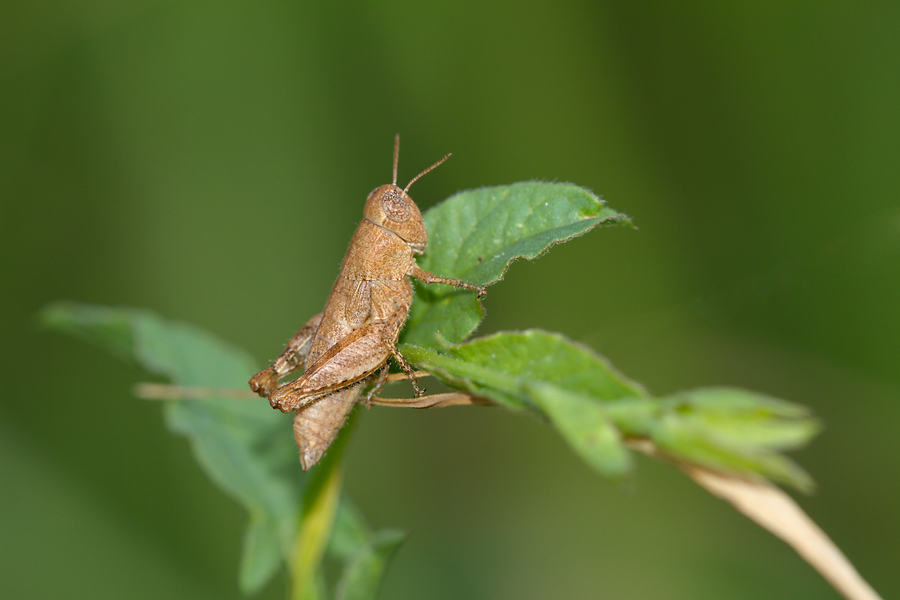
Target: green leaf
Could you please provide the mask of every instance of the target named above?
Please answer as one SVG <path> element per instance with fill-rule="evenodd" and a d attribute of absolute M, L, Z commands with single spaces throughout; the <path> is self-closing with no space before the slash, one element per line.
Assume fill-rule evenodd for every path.
<path fill-rule="evenodd" d="M 329 555 L 342 561 L 344 566 L 334 597 L 341 599 L 362 598 L 374 598 L 388 562 L 400 543 L 406 539 L 406 533 L 393 530 L 384 530 L 374 534 L 356 508 L 343 496 L 339 503 L 327 549 Z"/>
<path fill-rule="evenodd" d="M 354 504 L 344 495 L 342 494 L 332 528 L 332 532 L 326 549 L 329 556 L 345 561 L 349 560 L 361 547 L 369 542 L 373 534 L 369 526 Z"/>
<path fill-rule="evenodd" d="M 73 335 L 105 350 L 122 360 L 135 361 L 134 346 L 130 316 L 127 311 L 116 309 L 62 302 L 47 305 L 39 314 L 40 324 L 49 329 Z"/>
<path fill-rule="evenodd" d="M 650 439 L 664 453 L 673 458 L 728 472 L 750 476 L 764 476 L 808 492 L 814 485 L 810 476 L 792 461 L 779 452 L 805 445 L 818 431 L 819 427 L 806 408 L 754 392 L 729 388 L 702 388 L 660 399 L 633 398 L 611 403 L 606 408 L 625 436 Z"/>
<path fill-rule="evenodd" d="M 388 563 L 398 548 L 407 539 L 407 534 L 402 531 L 390 529 L 380 531 L 373 536 L 369 543 L 362 547 L 347 564 L 336 589 L 335 598 L 339 600 L 370 600 L 375 598 L 385 570 Z"/>
<path fill-rule="evenodd" d="M 547 418 L 576 452 L 603 475 L 612 480 L 620 480 L 632 465 L 618 433 L 604 407 L 604 401 L 644 394 L 641 387 L 620 375 L 603 359 L 590 350 L 559 335 L 536 330 L 523 332 L 504 332 L 446 348 L 440 353 L 427 348 L 404 346 L 401 351 L 412 362 L 437 376 L 447 384 L 477 396 L 489 398 L 513 410 L 529 409 Z"/>
<path fill-rule="evenodd" d="M 281 540 L 277 538 L 277 526 L 269 522 L 269 518 L 261 512 L 251 516 L 244 539 L 242 557 L 239 568 L 239 583 L 242 590 L 248 593 L 261 589 L 272 576 L 282 563 Z"/>
<path fill-rule="evenodd" d="M 603 476 L 612 481 L 620 481 L 631 470 L 631 460 L 630 455 L 622 443 L 620 434 L 603 404 L 588 396 L 571 392 L 557 386 L 549 385 L 531 385 L 528 390 L 539 408 L 578 455 Z"/>
<path fill-rule="evenodd" d="M 691 463 L 726 472 L 749 476 L 762 476 L 791 485 L 802 491 L 810 491 L 814 486 L 811 477 L 790 459 L 763 446 L 732 444 L 728 438 L 709 428 L 700 426 L 690 420 L 675 418 L 670 414 L 665 416 L 660 426 L 654 433 L 652 439 L 663 453 Z"/>
<path fill-rule="evenodd" d="M 794 449 L 805 445 L 819 430 L 819 425 L 810 415 L 809 408 L 754 392 L 731 388 L 701 388 L 676 395 L 667 400 L 682 416 L 689 415 L 691 419 L 703 428 L 713 430 L 731 445 L 748 447 L 753 446 L 776 450 Z"/>
<path fill-rule="evenodd" d="M 458 278 L 474 284 L 487 285 L 500 280 L 511 262 L 518 258 L 534 259 L 545 252 L 553 245 L 583 234 L 598 225 L 631 224 L 626 216 L 604 206 L 602 200 L 586 189 L 570 184 L 527 182 L 466 191 L 453 196 L 424 214 L 429 237 L 428 249 L 418 262 L 421 267 L 440 276 Z M 451 343 L 461 342 L 473 332 L 484 314 L 474 294 L 450 287 L 417 285 L 417 292 L 403 338 L 403 342 L 428 347 L 438 347 L 434 334 L 439 331 Z"/>
<path fill-rule="evenodd" d="M 251 517 L 245 540 L 239 583 L 245 591 L 257 591 L 287 558 L 292 548 L 304 478 L 300 476 L 297 454 L 290 431 L 290 420 L 261 401 L 210 398 L 201 400 L 165 402 L 165 418 L 170 429 L 187 437 L 197 460 L 211 479 L 246 508 Z M 252 360 L 241 351 L 190 325 L 166 320 L 148 311 L 67 304 L 53 304 L 42 312 L 43 325 L 79 336 L 133 361 L 154 373 L 168 377 L 174 384 L 245 390 L 250 375 L 256 370 Z"/>
<path fill-rule="evenodd" d="M 819 428 L 803 407 L 743 390 L 716 388 L 695 390 L 660 399 L 650 398 L 640 386 L 618 373 L 602 357 L 560 335 L 532 330 L 518 333 L 504 332 L 438 350 L 406 345 L 401 350 L 412 363 L 434 374 L 449 386 L 489 399 L 512 410 L 529 410 L 548 419 L 579 455 L 606 477 L 615 480 L 626 474 L 630 464 L 620 438 L 649 439 L 668 457 L 732 473 L 768 477 L 806 491 L 813 485 L 810 476 L 779 452 L 806 444 Z"/>
<path fill-rule="evenodd" d="M 547 383 L 577 394 L 582 394 L 598 400 L 609 400 L 646 394 L 642 388 L 619 373 L 604 359 L 589 349 L 560 335 L 537 330 L 529 330 L 522 332 L 504 332 L 445 348 L 440 352 L 407 345 L 400 350 L 410 361 L 441 378 L 446 384 L 480 396 L 490 398 L 513 409 L 536 406 L 527 386 L 536 383 Z"/>

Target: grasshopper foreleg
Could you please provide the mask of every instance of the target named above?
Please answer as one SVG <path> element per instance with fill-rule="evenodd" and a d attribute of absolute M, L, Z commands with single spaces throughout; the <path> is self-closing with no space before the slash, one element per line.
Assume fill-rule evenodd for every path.
<path fill-rule="evenodd" d="M 476 292 L 479 298 L 486 296 L 486 287 L 475 285 L 458 279 L 441 277 L 429 272 L 423 270 L 414 262 L 410 274 L 411 276 L 425 283 L 432 284 L 445 284 Z"/>

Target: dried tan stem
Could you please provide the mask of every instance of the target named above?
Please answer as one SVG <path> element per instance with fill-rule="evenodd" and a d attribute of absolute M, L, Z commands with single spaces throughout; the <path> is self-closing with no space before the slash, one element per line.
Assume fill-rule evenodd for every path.
<path fill-rule="evenodd" d="M 634 440 L 627 443 L 632 448 L 653 456 L 670 460 L 685 472 L 702 487 L 714 495 L 730 503 L 740 512 L 788 544 L 813 567 L 840 593 L 849 600 L 881 600 L 880 596 L 859 574 L 846 557 L 828 537 L 803 511 L 787 493 L 765 480 L 751 480 L 672 460 L 659 451 L 654 444 L 646 440 Z"/>
<path fill-rule="evenodd" d="M 456 392 L 437 394 L 415 398 L 404 398 L 400 399 L 382 398 L 377 397 L 372 399 L 372 404 L 390 407 L 413 408 L 419 409 L 436 408 L 459 405 L 491 405 L 490 401 L 484 399 L 473 397 L 467 394 Z"/>
<path fill-rule="evenodd" d="M 223 398 L 247 400 L 258 400 L 259 396 L 248 390 L 239 390 L 227 388 L 221 388 L 197 386 L 182 386 L 167 384 L 143 382 L 135 384 L 132 392 L 139 398 L 149 400 L 191 400 L 215 398 Z"/>
<path fill-rule="evenodd" d="M 392 373 L 387 376 L 386 381 L 389 382 L 400 381 L 408 379 L 407 374 L 405 373 Z M 415 371 L 411 374 L 417 378 L 421 378 L 425 377 L 432 376 L 430 373 L 423 371 Z"/>

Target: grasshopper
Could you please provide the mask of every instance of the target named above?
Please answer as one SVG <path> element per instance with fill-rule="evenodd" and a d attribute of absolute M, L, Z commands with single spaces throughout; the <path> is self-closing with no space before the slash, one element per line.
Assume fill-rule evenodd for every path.
<path fill-rule="evenodd" d="M 412 277 L 429 284 L 445 284 L 476 292 L 481 299 L 486 293 L 485 288 L 456 279 L 441 277 L 418 268 L 415 257 L 427 248 L 427 231 L 419 209 L 407 192 L 413 183 L 449 158 L 450 153 L 417 175 L 402 189 L 397 186 L 399 139 L 395 138 L 392 183 L 380 186 L 368 195 L 364 208 L 364 217 L 355 231 L 324 310 L 310 319 L 290 341 L 272 365 L 252 377 L 248 383 L 254 392 L 269 399 L 271 406 L 284 412 L 296 412 L 293 429 L 304 471 L 317 463 L 336 436 L 367 384 L 375 383 L 364 400 L 368 405 L 387 379 L 389 358 L 393 357 L 409 379 L 417 397 L 423 396 L 412 368 L 396 348 L 398 335 L 408 316 L 413 296 Z M 279 385 L 279 380 L 302 369 L 303 373 L 295 380 Z"/>

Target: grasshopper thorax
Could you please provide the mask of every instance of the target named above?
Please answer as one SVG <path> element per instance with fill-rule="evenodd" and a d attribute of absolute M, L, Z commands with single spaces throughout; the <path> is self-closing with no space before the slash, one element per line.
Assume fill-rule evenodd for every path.
<path fill-rule="evenodd" d="M 427 235 L 424 221 L 416 204 L 406 192 L 394 184 L 386 184 L 377 188 L 370 193 L 367 199 L 364 210 L 364 217 L 377 225 L 401 238 L 406 243 L 418 250 L 423 250 L 427 243 Z"/>

